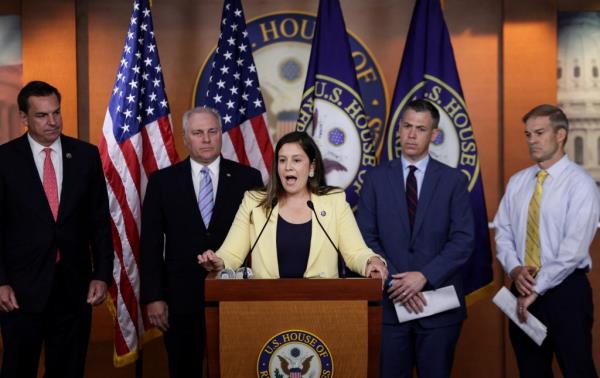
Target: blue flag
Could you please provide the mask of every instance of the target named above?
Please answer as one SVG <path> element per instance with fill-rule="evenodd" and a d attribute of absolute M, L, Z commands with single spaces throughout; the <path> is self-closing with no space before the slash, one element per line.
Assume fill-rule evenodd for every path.
<path fill-rule="evenodd" d="M 306 80 L 296 128 L 300 131 L 307 131 L 319 146 L 324 162 L 327 184 L 345 189 L 347 200 L 352 207 L 356 205 L 364 174 L 369 167 L 376 165 L 376 151 L 358 85 L 354 63 L 343 17 L 338 0 L 321 0 L 317 18 Z"/>
<path fill-rule="evenodd" d="M 417 0 L 412 17 L 392 103 L 389 126 L 386 133 L 385 148 L 381 157 L 382 161 L 389 160 L 399 157 L 401 153 L 400 142 L 398 138 L 399 127 L 398 123 L 405 105 L 413 99 L 424 98 L 434 103 L 440 112 L 440 132 L 430 148 L 430 154 L 436 159 L 461 170 L 469 180 L 470 198 L 476 222 L 476 243 L 474 253 L 465 266 L 465 293 L 469 294 L 467 300 L 471 302 L 489 291 L 493 278 L 490 242 L 480 164 L 472 127 L 467 111 L 452 48 L 450 37 L 443 16 L 439 0 Z"/>

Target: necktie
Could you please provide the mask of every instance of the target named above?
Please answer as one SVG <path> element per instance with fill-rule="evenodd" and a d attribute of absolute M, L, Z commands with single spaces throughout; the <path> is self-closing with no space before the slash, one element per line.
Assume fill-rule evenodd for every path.
<path fill-rule="evenodd" d="M 56 222 L 57 218 L 59 205 L 58 191 L 57 180 L 55 170 L 51 158 L 52 149 L 48 147 L 43 149 L 45 153 L 45 158 L 43 168 L 43 176 L 42 181 L 44 190 L 54 219 Z M 56 263 L 60 260 L 60 253 L 57 249 Z"/>
<path fill-rule="evenodd" d="M 410 171 L 407 178 L 406 187 L 406 195 L 409 217 L 410 226 L 412 231 L 416 214 L 418 199 L 417 183 L 415 175 L 415 171 L 418 169 L 413 165 L 411 165 L 408 167 Z"/>
<path fill-rule="evenodd" d="M 201 172 L 198 201 L 199 206 L 202 218 L 206 228 L 208 229 L 211 218 L 214 205 L 213 202 L 213 194 L 212 181 L 210 176 L 209 171 L 206 167 L 202 167 Z"/>
<path fill-rule="evenodd" d="M 542 193 L 542 186 L 544 181 L 548 175 L 548 172 L 544 170 L 540 170 L 537 175 L 537 178 L 535 190 L 530 201 L 528 212 L 527 230 L 525 254 L 525 265 L 535 267 L 537 272 L 541 266 L 541 258 L 539 232 L 540 208 Z"/>

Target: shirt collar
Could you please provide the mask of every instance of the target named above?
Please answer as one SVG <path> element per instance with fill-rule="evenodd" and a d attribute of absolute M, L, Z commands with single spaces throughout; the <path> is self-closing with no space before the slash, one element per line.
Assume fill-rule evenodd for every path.
<path fill-rule="evenodd" d="M 567 154 L 563 154 L 565 155 L 558 161 L 546 170 L 550 177 L 557 177 L 566 169 L 570 162 L 570 159 L 569 159 Z M 537 170 L 536 168 L 535 174 L 537 177 L 538 172 L 542 170 L 539 166 L 540 165 L 536 165 Z"/>
<path fill-rule="evenodd" d="M 427 167 L 428 163 L 431 157 L 427 154 L 424 158 L 420 160 L 415 163 L 412 163 L 408 162 L 403 155 L 401 159 L 403 170 L 408 170 L 409 165 L 414 165 L 417 169 L 417 171 L 424 173 Z"/>
<path fill-rule="evenodd" d="M 33 139 L 29 133 L 27 133 L 27 136 L 29 144 L 34 156 L 41 154 L 46 147 L 42 145 Z M 62 150 L 61 145 L 61 138 L 59 137 L 49 146 L 47 146 L 53 150 L 53 151 L 57 152 L 58 156 L 60 156 Z"/>
<path fill-rule="evenodd" d="M 220 164 L 221 157 L 219 155 L 214 161 L 207 166 L 204 165 L 197 162 L 193 159 L 190 157 L 191 166 L 193 174 L 195 177 L 199 175 L 202 168 L 207 167 L 211 173 L 212 177 L 218 177 L 218 175 Z"/>

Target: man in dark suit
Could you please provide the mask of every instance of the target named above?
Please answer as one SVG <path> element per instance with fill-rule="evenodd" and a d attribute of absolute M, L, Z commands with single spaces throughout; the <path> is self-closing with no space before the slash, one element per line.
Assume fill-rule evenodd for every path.
<path fill-rule="evenodd" d="M 45 377 L 83 377 L 85 360 L 91 324 L 91 307 L 104 301 L 108 286 L 112 279 L 113 253 L 107 192 L 99 154 L 96 147 L 61 134 L 60 94 L 56 88 L 44 82 L 29 82 L 20 92 L 18 98 L 21 120 L 28 130 L 26 134 L 0 147 L 0 323 L 4 348 L 3 362 L 0 377 L 36 377 L 42 344 L 45 344 Z"/>
<path fill-rule="evenodd" d="M 218 249 L 228 233 L 245 191 L 263 185 L 259 171 L 220 157 L 222 138 L 220 114 L 212 108 L 200 107 L 185 112 L 183 119 L 184 142 L 190 154 L 188 159 L 153 174 L 149 181 L 143 205 L 141 241 L 141 303 L 146 304 L 150 321 L 164 332 L 164 340 L 169 360 L 170 377 L 201 377 L 205 335 L 204 326 L 204 280 L 207 272 L 197 263 L 197 255 L 208 249 Z"/>
<path fill-rule="evenodd" d="M 386 259 L 391 276 L 384 298 L 381 359 L 381 377 L 412 377 L 412 370 L 415 364 L 420 377 L 449 377 L 452 365 L 454 350 L 466 312 L 464 302 L 461 268 L 472 252 L 474 244 L 474 221 L 468 194 L 467 179 L 462 173 L 429 157 L 429 145 L 438 134 L 439 111 L 427 100 L 415 100 L 406 106 L 400 122 L 401 158 L 381 165 L 368 172 L 361 191 L 357 219 L 366 244 Z M 427 317 L 402 323 L 398 321 L 393 303 L 399 302 L 410 312 L 420 313 L 427 304 L 423 296 L 422 291 L 441 288 L 453 284 L 460 301 L 460 307 Z"/>

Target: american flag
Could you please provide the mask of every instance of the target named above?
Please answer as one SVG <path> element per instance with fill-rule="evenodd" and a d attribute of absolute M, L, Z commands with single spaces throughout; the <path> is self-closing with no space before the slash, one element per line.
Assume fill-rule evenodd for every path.
<path fill-rule="evenodd" d="M 103 135 L 99 145 L 109 197 L 113 239 L 115 250 L 115 260 L 109 305 L 115 318 L 114 338 L 115 342 L 114 359 L 115 366 L 123 366 L 136 360 L 141 346 L 140 340 L 147 339 L 158 332 L 154 329 L 147 333 L 150 328 L 147 315 L 139 306 L 139 243 L 141 212 L 141 205 L 149 175 L 156 170 L 170 165 L 178 161 L 171 125 L 170 112 L 164 86 L 163 77 L 156 44 L 150 7 L 147 0 L 135 0 L 122 56 L 103 125 Z"/>
<path fill-rule="evenodd" d="M 222 153 L 224 157 L 258 169 L 262 173 L 263 183 L 268 180 L 271 162 L 273 157 L 273 148 L 267 125 L 265 104 L 260 89 L 257 71 L 252 54 L 242 6 L 240 0 L 226 0 L 223 8 L 219 40 L 212 62 L 211 73 L 205 96 L 199 99 L 199 104 L 217 109 L 221 115 L 223 126 L 223 142 Z"/>

